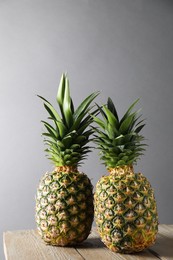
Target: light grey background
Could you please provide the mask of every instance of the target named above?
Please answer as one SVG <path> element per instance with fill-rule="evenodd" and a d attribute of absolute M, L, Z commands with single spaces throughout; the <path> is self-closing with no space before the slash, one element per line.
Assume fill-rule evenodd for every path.
<path fill-rule="evenodd" d="M 70 79 L 71 93 L 77 105 L 87 95 L 96 90 L 103 91 L 96 102 L 102 103 L 106 101 L 108 95 L 112 97 L 121 115 L 130 104 L 137 98 L 141 98 L 139 106 L 143 108 L 143 114 L 147 119 L 147 125 L 143 132 L 148 140 L 149 147 L 139 162 L 136 171 L 140 170 L 150 181 L 155 191 L 158 207 L 160 223 L 173 223 L 173 174 L 172 170 L 173 154 L 173 116 L 172 112 L 173 104 L 173 1 L 141 0 L 61 0 L 18 0 L 14 1 L 0 0 L 0 137 L 1 141 L 0 172 L 0 231 L 9 230 L 35 228 L 34 213 L 35 202 L 34 198 L 39 179 L 45 171 L 52 170 L 52 166 L 45 157 L 41 134 L 42 128 L 40 120 L 45 119 L 47 115 L 43 108 L 42 103 L 35 95 L 40 94 L 55 104 L 55 97 L 61 73 L 67 71 Z M 106 173 L 98 158 L 98 150 L 91 154 L 83 167 L 83 171 L 89 175 L 94 185 L 101 176 Z M 4 258 L 2 252 L 0 258 Z"/>

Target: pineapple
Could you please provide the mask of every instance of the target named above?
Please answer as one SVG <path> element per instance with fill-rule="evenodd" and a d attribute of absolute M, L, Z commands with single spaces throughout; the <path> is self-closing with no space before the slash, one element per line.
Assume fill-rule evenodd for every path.
<path fill-rule="evenodd" d="M 93 120 L 92 116 L 99 110 L 92 111 L 93 106 L 89 106 L 98 94 L 98 92 L 90 95 L 80 104 L 76 110 L 74 109 L 73 102 L 70 96 L 69 81 L 67 75 L 63 74 L 60 81 L 57 96 L 57 102 L 59 106 L 59 112 L 45 99 L 43 97 L 39 96 L 44 102 L 44 106 L 49 115 L 48 119 L 52 121 L 52 124 L 42 121 L 46 130 L 42 135 L 45 136 L 44 142 L 47 146 L 46 150 L 48 157 L 54 163 L 54 170 L 45 174 L 40 181 L 36 197 L 36 220 L 38 231 L 44 241 L 48 244 L 62 246 L 72 245 L 81 242 L 87 238 L 90 232 L 94 216 L 93 195 L 93 187 L 87 175 L 78 171 L 78 167 L 86 157 L 87 153 L 90 152 L 90 146 L 87 145 L 91 139 L 90 137 L 93 132 L 93 129 L 86 130 Z"/>
<path fill-rule="evenodd" d="M 95 127 L 96 135 L 95 141 L 100 149 L 101 158 L 110 174 L 101 177 L 96 186 L 96 191 L 94 195 L 95 211 L 95 217 L 98 231 L 102 240 L 106 246 L 114 252 L 123 253 L 127 253 L 138 252 L 152 245 L 155 241 L 158 228 L 158 218 L 155 199 L 153 190 L 147 178 L 141 173 L 134 173 L 133 165 L 134 165 L 145 149 L 145 144 L 143 143 L 144 137 L 139 133 L 145 125 L 140 118 L 139 111 L 131 112 L 138 101 L 137 100 L 132 104 L 124 115 L 120 121 L 115 107 L 111 99 L 108 98 L 107 106 L 99 107 L 103 120 L 93 115 L 94 120 L 98 127 Z"/>

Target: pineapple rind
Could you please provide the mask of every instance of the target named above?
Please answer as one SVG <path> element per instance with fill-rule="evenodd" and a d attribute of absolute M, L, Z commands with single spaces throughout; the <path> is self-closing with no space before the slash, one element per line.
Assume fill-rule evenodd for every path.
<path fill-rule="evenodd" d="M 79 243 L 86 239 L 90 233 L 91 228 L 93 220 L 93 214 L 94 210 L 93 201 L 93 187 L 88 177 L 84 173 L 74 172 L 61 172 L 53 171 L 44 175 L 41 180 L 37 191 L 36 204 L 36 221 L 39 233 L 43 239 L 47 244 L 63 246 L 72 245 Z"/>
<path fill-rule="evenodd" d="M 94 197 L 95 203 L 95 215 L 97 227 L 102 240 L 108 248 L 109 248 L 113 251 L 121 253 L 131 253 L 140 251 L 152 245 L 155 241 L 158 228 L 158 218 L 155 199 L 153 190 L 148 180 L 140 173 L 134 175 L 133 170 L 131 166 L 128 171 L 124 173 L 124 167 L 119 167 L 116 171 L 108 176 L 103 176 L 97 184 Z M 119 170 L 120 174 L 116 174 Z"/>

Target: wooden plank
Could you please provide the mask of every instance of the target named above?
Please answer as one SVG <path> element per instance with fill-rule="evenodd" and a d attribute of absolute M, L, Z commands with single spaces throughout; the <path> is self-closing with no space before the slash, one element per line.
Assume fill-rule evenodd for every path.
<path fill-rule="evenodd" d="M 170 238 L 173 239 L 173 225 L 169 225 L 161 224 L 163 225 L 159 225 L 159 234 L 164 235 L 165 235 Z"/>
<path fill-rule="evenodd" d="M 87 240 L 77 247 L 76 248 L 78 252 L 82 255 L 84 259 L 89 260 L 97 259 L 102 260 L 115 260 L 113 259 L 120 260 L 139 260 L 143 259 L 148 260 L 152 260 L 157 259 L 157 257 L 147 250 L 145 250 L 142 252 L 134 254 L 121 254 L 115 253 L 108 249 L 101 241 L 96 230 L 96 228 L 93 228 L 92 233 Z"/>
<path fill-rule="evenodd" d="M 38 235 L 36 231 L 32 230 L 25 230 L 23 231 L 16 231 L 10 232 L 12 231 L 5 232 L 3 236 L 4 242 L 4 251 L 6 259 L 7 260 L 55 260 L 60 259 L 69 260 L 83 260 L 83 257 L 79 255 L 79 253 L 74 248 L 70 247 L 56 247 L 45 245 L 45 244 Z"/>
<path fill-rule="evenodd" d="M 151 252 L 156 255 L 159 259 L 166 260 L 173 260 L 173 225 L 160 225 L 159 228 L 159 234 L 158 232 L 156 243 L 151 248 Z"/>
<path fill-rule="evenodd" d="M 59 259 L 62 260 L 80 260 L 84 259 L 89 260 L 97 260 L 95 259 L 104 260 L 154 260 L 158 259 L 165 260 L 173 260 L 173 225 L 159 225 L 159 233 L 157 239 L 156 244 L 149 249 L 139 253 L 135 254 L 118 254 L 111 251 L 102 243 L 95 228 L 93 230 L 88 239 L 81 244 L 75 247 L 55 247 L 46 245 L 41 238 L 40 238 L 35 230 L 13 231 L 8 231 L 3 234 L 4 244 L 4 251 L 6 260 L 55 260 Z"/>

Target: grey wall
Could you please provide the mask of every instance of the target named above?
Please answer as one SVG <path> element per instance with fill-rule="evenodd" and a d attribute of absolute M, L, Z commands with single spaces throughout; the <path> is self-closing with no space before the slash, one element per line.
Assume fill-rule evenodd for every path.
<path fill-rule="evenodd" d="M 53 168 L 44 155 L 41 135 L 42 127 L 39 120 L 47 118 L 41 102 L 35 95 L 40 94 L 55 104 L 55 97 L 61 73 L 67 71 L 70 79 L 71 93 L 77 106 L 85 96 L 94 91 L 99 89 L 103 92 L 96 101 L 103 103 L 109 94 L 117 105 L 121 115 L 132 101 L 140 97 L 140 106 L 148 122 L 143 132 L 148 140 L 149 147 L 135 169 L 142 171 L 147 176 L 155 190 L 160 220 L 161 223 L 173 223 L 173 176 L 172 172 L 173 142 L 172 134 L 173 124 L 172 106 L 173 102 L 173 5 L 173 1 L 119 0 L 48 0 L 18 0 L 14 1 L 0 0 L 0 136 L 1 140 L 0 173 L 0 231 L 35 228 L 34 215 L 35 202 L 34 198 L 39 179 L 44 172 Z M 97 151 L 90 155 L 83 168 L 95 185 L 97 181 L 106 171 L 99 161 Z"/>

